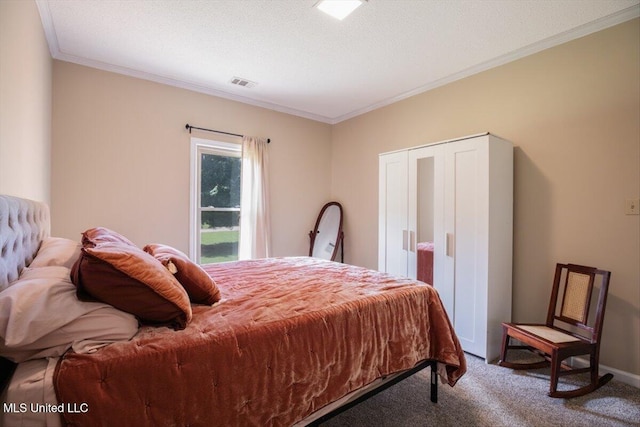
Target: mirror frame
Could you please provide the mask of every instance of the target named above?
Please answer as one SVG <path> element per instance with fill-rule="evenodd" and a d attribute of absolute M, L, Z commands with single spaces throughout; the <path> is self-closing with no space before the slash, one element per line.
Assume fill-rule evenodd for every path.
<path fill-rule="evenodd" d="M 319 233 L 318 228 L 325 212 L 330 206 L 338 206 L 340 216 L 339 221 L 334 250 L 329 261 L 334 261 L 339 247 L 341 248 L 341 262 L 344 262 L 344 249 L 343 245 L 344 235 L 342 228 L 343 224 L 343 210 L 340 203 L 333 201 L 325 204 L 322 208 L 317 218 L 314 229 L 309 232 L 310 242 L 309 256 L 312 257 L 313 255 L 314 246 L 317 234 Z"/>

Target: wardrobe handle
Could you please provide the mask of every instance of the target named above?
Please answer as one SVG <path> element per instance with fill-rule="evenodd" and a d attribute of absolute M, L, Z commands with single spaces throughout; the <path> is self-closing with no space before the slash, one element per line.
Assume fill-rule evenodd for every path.
<path fill-rule="evenodd" d="M 453 253 L 453 235 L 450 233 L 445 233 L 445 255 L 451 257 L 453 256 L 452 251 Z"/>
<path fill-rule="evenodd" d="M 416 237 L 415 239 L 416 234 L 415 231 L 410 231 L 409 234 L 409 250 L 413 252 L 416 252 Z"/>
<path fill-rule="evenodd" d="M 407 230 L 403 230 L 403 238 L 402 249 L 404 250 L 408 250 L 408 232 Z"/>

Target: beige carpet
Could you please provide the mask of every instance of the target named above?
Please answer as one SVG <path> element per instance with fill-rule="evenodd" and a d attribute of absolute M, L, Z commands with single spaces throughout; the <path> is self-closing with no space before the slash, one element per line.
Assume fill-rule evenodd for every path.
<path fill-rule="evenodd" d="M 425 370 L 391 387 L 378 395 L 322 424 L 323 427 L 347 426 L 351 427 L 366 426 L 394 427 L 405 426 L 533 426 L 537 427 L 550 426 L 640 426 L 640 389 L 622 383 L 614 379 L 598 390 L 585 396 L 571 399 L 555 399 L 547 396 L 549 385 L 549 369 L 517 371 L 485 363 L 482 359 L 467 354 L 469 370 L 454 388 L 439 384 L 439 401 L 436 405 L 429 401 L 429 370 Z M 560 389 L 571 388 L 569 382 L 575 383 L 576 378 L 562 377 Z"/>

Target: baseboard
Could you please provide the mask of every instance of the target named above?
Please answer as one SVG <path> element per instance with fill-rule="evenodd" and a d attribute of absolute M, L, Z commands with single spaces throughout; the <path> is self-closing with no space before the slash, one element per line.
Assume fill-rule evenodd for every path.
<path fill-rule="evenodd" d="M 640 375 L 632 374 L 632 373 L 609 367 L 601 364 L 599 367 L 599 374 L 610 373 L 614 375 L 614 379 L 621 382 L 628 384 L 637 388 L 640 388 Z M 588 360 L 581 358 L 577 357 L 573 357 L 571 362 L 572 366 L 585 367 L 589 365 Z"/>

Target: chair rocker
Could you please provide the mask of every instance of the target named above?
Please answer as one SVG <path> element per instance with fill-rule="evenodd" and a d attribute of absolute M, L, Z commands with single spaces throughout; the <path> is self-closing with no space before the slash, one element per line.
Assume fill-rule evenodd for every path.
<path fill-rule="evenodd" d="M 591 267 L 568 264 L 557 264 L 546 322 L 545 324 L 527 324 L 503 323 L 503 340 L 499 365 L 513 369 L 536 369 L 551 366 L 550 387 L 549 396 L 556 398 L 570 398 L 584 395 L 597 389 L 613 378 L 613 374 L 607 374 L 600 377 L 598 372 L 600 343 L 609 283 L 611 273 Z M 584 373 L 590 373 L 590 381 L 588 385 L 576 389 L 557 391 L 558 381 L 561 376 Z M 507 352 L 513 349 L 527 349 L 541 356 L 546 360 L 530 363 L 507 362 Z M 582 355 L 589 355 L 589 367 L 575 368 L 563 362 L 568 358 Z M 596 303 L 592 307 L 592 296 L 597 289 L 593 286 L 597 276 L 602 278 Z M 595 310 L 595 321 L 588 323 L 589 314 Z M 510 340 L 514 339 L 520 343 L 512 344 Z"/>

